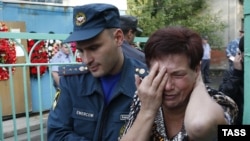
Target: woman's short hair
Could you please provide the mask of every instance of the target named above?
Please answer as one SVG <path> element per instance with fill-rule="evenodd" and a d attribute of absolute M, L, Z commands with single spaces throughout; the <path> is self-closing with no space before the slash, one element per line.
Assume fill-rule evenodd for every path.
<path fill-rule="evenodd" d="M 154 32 L 149 38 L 146 44 L 144 49 L 146 61 L 146 63 L 150 69 L 150 61 L 156 59 L 157 59 L 163 56 L 166 56 L 174 54 L 182 54 L 186 55 L 189 60 L 189 64 L 190 68 L 194 70 L 195 69 L 197 65 L 199 65 L 203 55 L 203 51 L 202 40 L 201 36 L 196 32 L 188 28 L 180 26 L 172 26 L 168 27 L 162 28 Z"/>

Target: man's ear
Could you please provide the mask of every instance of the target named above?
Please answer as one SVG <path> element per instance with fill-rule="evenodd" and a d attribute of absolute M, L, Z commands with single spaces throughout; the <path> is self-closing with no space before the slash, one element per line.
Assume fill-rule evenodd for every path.
<path fill-rule="evenodd" d="M 117 29 L 115 32 L 115 33 L 114 37 L 116 42 L 118 46 L 121 46 L 123 42 L 124 38 L 124 37 L 123 33 L 121 29 Z"/>

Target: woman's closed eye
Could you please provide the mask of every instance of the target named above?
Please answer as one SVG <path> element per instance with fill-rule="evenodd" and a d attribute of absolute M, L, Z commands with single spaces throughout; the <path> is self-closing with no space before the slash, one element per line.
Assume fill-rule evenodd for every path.
<path fill-rule="evenodd" d="M 177 78 L 182 78 L 187 74 L 185 73 L 174 73 L 170 75 L 172 76 L 170 77 Z"/>

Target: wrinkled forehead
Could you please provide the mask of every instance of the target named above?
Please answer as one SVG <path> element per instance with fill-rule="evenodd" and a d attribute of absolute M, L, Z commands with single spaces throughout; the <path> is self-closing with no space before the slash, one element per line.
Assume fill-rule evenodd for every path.
<path fill-rule="evenodd" d="M 167 55 L 163 55 L 153 59 L 150 61 L 150 65 L 149 68 L 150 68 L 154 65 L 152 64 L 158 63 L 160 67 L 163 67 L 164 66 L 168 68 L 176 68 L 181 65 L 182 66 L 189 67 L 189 61 L 188 57 L 184 54 L 169 54 Z"/>

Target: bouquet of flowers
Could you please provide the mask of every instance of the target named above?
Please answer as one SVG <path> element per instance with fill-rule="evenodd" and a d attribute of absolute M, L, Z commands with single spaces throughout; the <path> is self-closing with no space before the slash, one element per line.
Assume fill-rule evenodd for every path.
<path fill-rule="evenodd" d="M 1 37 L 0 42 L 0 64 L 15 64 L 17 59 L 16 54 L 16 50 L 15 43 L 12 41 L 8 39 L 2 39 Z M 9 78 L 9 70 L 5 67 L 0 67 L 0 80 L 8 80 Z M 5 23 L 1 22 L 0 23 L 0 32 L 8 32 L 8 28 Z M 12 68 L 12 72 L 14 72 L 15 68 L 13 66 Z"/>
<path fill-rule="evenodd" d="M 46 46 L 48 54 L 49 59 L 53 59 L 51 58 L 59 51 L 60 45 L 62 41 L 58 40 L 47 40 L 46 42 Z"/>
<path fill-rule="evenodd" d="M 34 48 L 32 52 L 31 51 L 32 47 L 39 41 L 30 39 L 28 41 L 28 51 L 29 55 L 31 52 L 31 58 L 30 62 L 33 63 L 47 63 L 48 61 L 48 54 L 45 47 L 45 43 L 44 41 L 40 41 Z M 37 66 L 34 66 L 30 67 L 30 75 L 33 77 L 37 77 L 38 69 L 37 71 Z M 39 66 L 40 72 L 40 74 L 38 75 L 42 76 L 47 70 L 48 66 Z"/>

